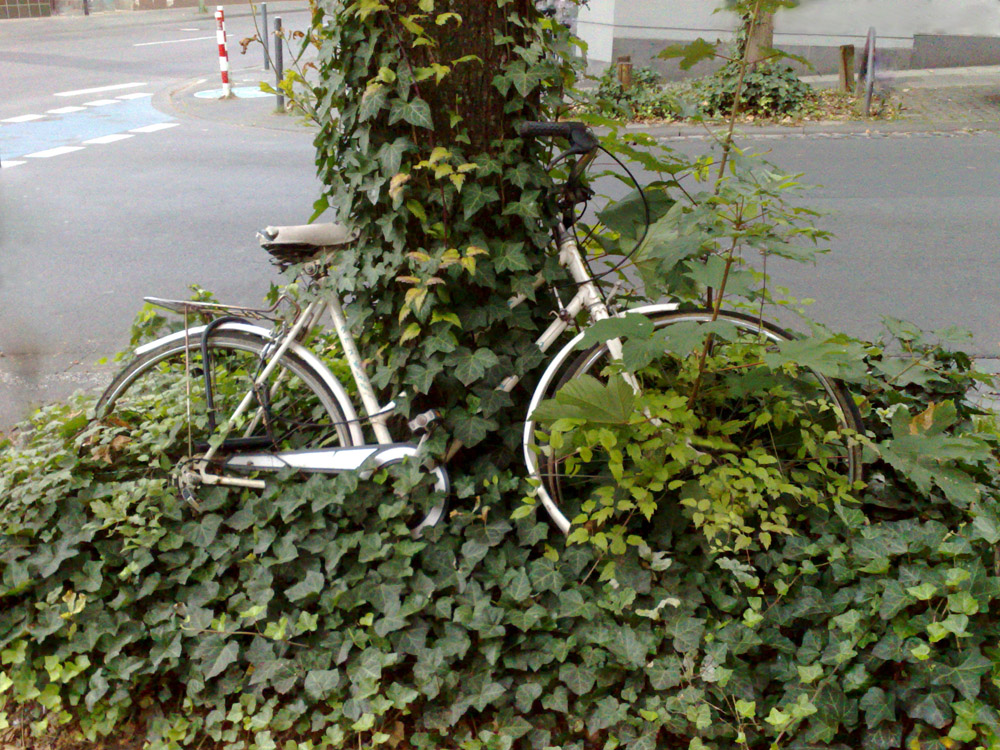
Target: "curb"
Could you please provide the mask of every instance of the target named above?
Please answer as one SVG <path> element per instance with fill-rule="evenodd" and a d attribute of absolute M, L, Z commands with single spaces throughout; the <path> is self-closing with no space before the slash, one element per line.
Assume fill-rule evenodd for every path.
<path fill-rule="evenodd" d="M 907 96 L 903 96 L 903 115 L 897 120 L 864 120 L 808 121 L 785 125 L 746 123 L 738 124 L 737 131 L 741 139 L 761 139 L 817 137 L 883 137 L 917 135 L 953 136 L 1000 131 L 1000 107 L 983 115 L 982 108 L 971 117 L 964 117 L 961 102 L 958 107 L 951 106 L 947 92 L 952 91 L 960 97 L 971 87 L 995 87 L 1000 93 L 1000 66 L 978 66 L 974 67 L 887 71 L 880 79 L 889 89 L 914 90 L 915 106 L 907 110 Z M 304 123 L 294 115 L 282 115 L 275 112 L 272 99 L 242 100 L 233 103 L 194 98 L 195 91 L 219 88 L 216 78 L 198 78 L 175 86 L 166 97 L 154 98 L 157 103 L 183 115 L 245 127 L 259 127 L 272 130 L 311 131 L 316 126 Z M 628 123 L 623 131 L 646 133 L 659 140 L 713 140 L 723 129 L 722 125 L 671 123 Z M 256 86 L 274 76 L 260 65 L 235 72 L 233 85 Z M 837 83 L 837 76 L 807 76 L 802 79 L 820 88 Z M 933 97 L 942 96 L 940 112 Z"/>

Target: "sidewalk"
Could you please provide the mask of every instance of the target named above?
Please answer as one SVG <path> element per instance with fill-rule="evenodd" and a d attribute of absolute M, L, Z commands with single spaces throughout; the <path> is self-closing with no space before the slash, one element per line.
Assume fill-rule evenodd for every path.
<path fill-rule="evenodd" d="M 878 83 L 881 90 L 890 92 L 900 106 L 900 116 L 893 120 L 819 121 L 789 125 L 743 125 L 739 128 L 746 136 L 819 135 L 877 135 L 911 133 L 959 133 L 965 131 L 1000 131 L 1000 66 L 899 71 L 887 73 Z M 207 78 L 188 83 L 156 99 L 160 106 L 186 116 L 225 122 L 235 126 L 298 131 L 309 130 L 313 127 L 303 123 L 299 117 L 277 112 L 275 96 L 225 100 L 198 97 L 220 89 L 218 79 Z M 627 126 L 662 138 L 705 136 L 705 126 L 676 124 L 662 125 L 635 124 Z M 274 82 L 274 73 L 260 67 L 241 71 L 232 86 L 246 94 L 250 90 L 259 90 L 260 81 Z M 837 85 L 834 76 L 813 76 L 802 79 L 820 89 Z"/>

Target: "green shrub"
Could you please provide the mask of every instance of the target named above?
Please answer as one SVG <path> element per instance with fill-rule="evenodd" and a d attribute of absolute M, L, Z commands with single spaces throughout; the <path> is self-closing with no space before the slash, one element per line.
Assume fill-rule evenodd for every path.
<path fill-rule="evenodd" d="M 742 114 L 765 117 L 778 117 L 797 114 L 808 100 L 811 90 L 789 67 L 774 63 L 761 63 L 748 71 L 743 82 L 740 110 Z M 692 92 L 695 102 L 706 115 L 712 117 L 726 117 L 731 114 L 739 76 L 739 62 L 730 62 L 714 74 L 692 82 Z"/>
<path fill-rule="evenodd" d="M 596 111 L 611 115 L 618 114 L 627 120 L 660 119 L 671 119 L 680 116 L 684 110 L 683 104 L 672 89 L 663 86 L 660 76 L 652 69 L 648 67 L 633 68 L 631 85 L 626 89 L 618 79 L 616 66 L 611 66 L 599 77 L 596 93 L 596 101 L 587 106 L 590 111 Z"/>

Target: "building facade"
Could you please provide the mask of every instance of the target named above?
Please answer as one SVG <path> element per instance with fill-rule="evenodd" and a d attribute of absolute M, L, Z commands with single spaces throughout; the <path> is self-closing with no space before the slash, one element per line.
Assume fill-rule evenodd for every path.
<path fill-rule="evenodd" d="M 802 0 L 797 7 L 781 9 L 775 14 L 775 47 L 808 58 L 817 74 L 836 72 L 840 45 L 863 46 L 869 27 L 875 27 L 879 46 L 886 64 L 895 69 L 905 69 L 1000 64 L 1000 0 Z M 714 10 L 722 5 L 721 0 L 590 0 L 578 10 L 577 33 L 588 45 L 588 62 L 591 70 L 599 71 L 622 55 L 629 55 L 635 65 L 650 65 L 670 79 L 703 72 L 712 65 L 705 63 L 688 73 L 680 71 L 676 62 L 656 60 L 655 55 L 667 45 L 702 38 L 708 41 L 730 40 L 736 27 L 735 13 Z"/>

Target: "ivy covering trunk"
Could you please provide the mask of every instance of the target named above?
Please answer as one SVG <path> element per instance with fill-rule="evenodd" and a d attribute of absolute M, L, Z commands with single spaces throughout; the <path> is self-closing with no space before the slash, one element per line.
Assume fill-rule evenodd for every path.
<path fill-rule="evenodd" d="M 534 370 L 543 358 L 533 341 L 551 319 L 552 297 L 533 288 L 536 272 L 556 281 L 562 272 L 545 252 L 550 222 L 543 189 L 551 183 L 543 168 L 543 145 L 516 139 L 517 122 L 554 118 L 569 65 L 558 53 L 570 54 L 563 32 L 540 18 L 531 0 L 410 0 L 387 3 L 326 4 L 317 12 L 316 25 L 324 30 L 319 65 L 323 84 L 318 118 L 324 124 L 316 140 L 320 176 L 327 188 L 322 203 L 361 232 L 357 244 L 348 251 L 335 282 L 339 290 L 353 295 L 352 313 L 376 386 L 390 393 L 407 392 L 403 414 L 438 408 L 445 416 L 445 429 L 436 436 L 439 455 L 457 439 L 464 447 L 448 467 L 459 478 L 472 472 L 479 483 L 507 467 L 516 454 Z M 496 389 L 503 378 L 514 373 L 526 381 L 509 395 Z M 508 298 L 522 293 L 535 303 L 509 309 Z"/>

